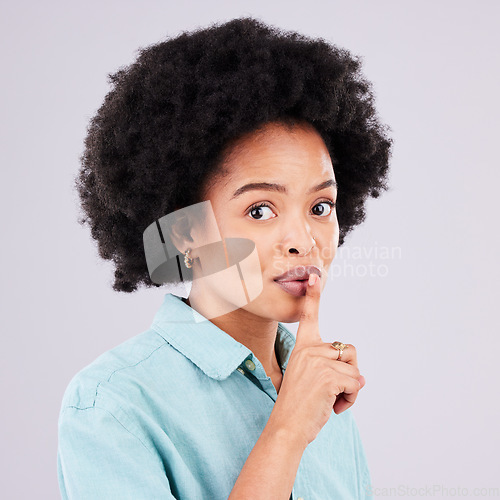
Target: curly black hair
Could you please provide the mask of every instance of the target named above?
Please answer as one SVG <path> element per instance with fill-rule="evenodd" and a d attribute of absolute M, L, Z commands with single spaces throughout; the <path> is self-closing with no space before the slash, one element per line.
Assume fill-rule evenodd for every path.
<path fill-rule="evenodd" d="M 382 190 L 387 190 L 388 165 L 393 141 L 387 134 L 389 127 L 380 123 L 375 110 L 372 84 L 360 73 L 361 59 L 345 49 L 331 45 L 321 38 L 313 39 L 292 31 L 284 31 L 251 17 L 241 17 L 222 24 L 215 23 L 139 49 L 136 62 L 108 74 L 108 82 L 112 87 L 87 128 L 80 168 L 75 184 L 84 214 L 77 222 L 89 225 L 101 258 L 114 261 L 115 266 L 113 290 L 133 293 L 141 283 L 148 287 L 157 286 L 149 276 L 143 245 L 143 232 L 152 222 L 173 211 L 200 202 L 205 188 L 222 170 L 226 153 L 238 138 L 271 122 L 293 123 L 303 121 L 313 125 L 325 142 L 331 156 L 338 185 L 337 214 L 339 225 L 339 247 L 343 244 L 346 235 L 366 218 L 364 204 L 368 196 L 377 198 Z"/>

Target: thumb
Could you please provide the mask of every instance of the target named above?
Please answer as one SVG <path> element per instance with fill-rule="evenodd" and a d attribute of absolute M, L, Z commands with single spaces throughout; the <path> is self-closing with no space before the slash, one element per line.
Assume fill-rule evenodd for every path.
<path fill-rule="evenodd" d="M 321 290 L 321 281 L 319 276 L 314 273 L 310 274 L 303 303 L 303 307 L 299 321 L 299 325 L 296 336 L 296 344 L 302 345 L 318 343 L 322 341 L 319 331 L 319 323 L 318 319 Z"/>

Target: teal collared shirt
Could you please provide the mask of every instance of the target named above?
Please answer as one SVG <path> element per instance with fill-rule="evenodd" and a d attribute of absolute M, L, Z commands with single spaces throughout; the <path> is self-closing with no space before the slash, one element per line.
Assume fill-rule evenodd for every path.
<path fill-rule="evenodd" d="M 60 491 L 63 499 L 82 500 L 113 499 L 128 500 L 227 500 L 243 466 L 266 424 L 278 395 L 274 386 L 260 362 L 249 349 L 199 314 L 175 295 L 167 293 L 149 329 L 131 338 L 101 355 L 72 378 L 64 392 L 58 424 L 57 468 Z M 352 414 L 349 409 L 338 415 L 332 412 L 329 420 L 303 453 L 290 498 L 294 500 L 356 499 L 368 497 L 370 477 L 360 436 Z M 279 322 L 275 347 L 284 374 L 296 338 Z"/>

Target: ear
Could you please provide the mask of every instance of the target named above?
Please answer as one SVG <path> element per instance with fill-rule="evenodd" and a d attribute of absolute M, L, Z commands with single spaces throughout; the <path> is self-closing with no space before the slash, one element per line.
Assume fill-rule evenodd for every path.
<path fill-rule="evenodd" d="M 175 210 L 163 218 L 161 218 L 159 223 L 165 236 L 169 254 L 178 253 L 183 254 L 189 248 L 193 249 L 192 258 L 199 258 L 198 252 L 200 248 L 213 243 L 220 243 L 221 236 L 210 201 L 206 200 L 187 207 Z"/>
<path fill-rule="evenodd" d="M 193 247 L 194 241 L 191 233 L 192 231 L 192 227 L 190 219 L 188 214 L 184 213 L 180 213 L 179 215 L 175 215 L 175 220 L 171 223 L 170 232 L 170 237 L 172 242 L 177 249 L 183 255 L 187 249 Z"/>

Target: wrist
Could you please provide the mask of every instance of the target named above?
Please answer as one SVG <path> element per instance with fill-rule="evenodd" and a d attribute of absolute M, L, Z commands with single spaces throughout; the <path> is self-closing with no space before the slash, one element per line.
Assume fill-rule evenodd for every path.
<path fill-rule="evenodd" d="M 269 435 L 273 435 L 279 443 L 285 443 L 291 453 L 298 452 L 303 453 L 303 452 L 309 443 L 301 433 L 295 429 L 283 423 L 283 419 L 277 418 L 276 414 L 272 413 L 264 430 Z"/>

